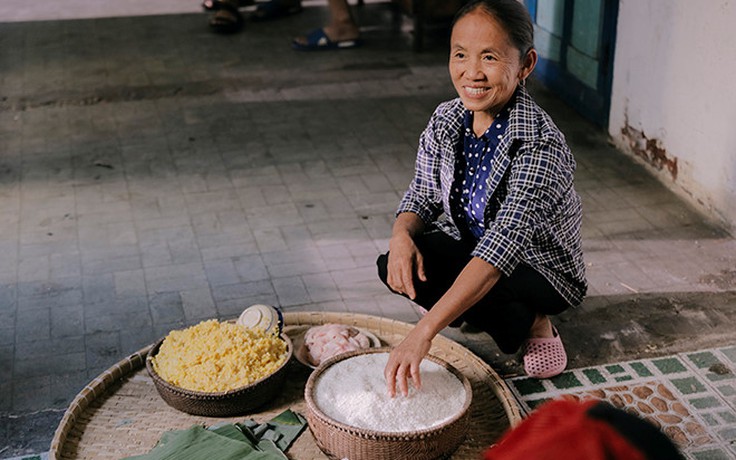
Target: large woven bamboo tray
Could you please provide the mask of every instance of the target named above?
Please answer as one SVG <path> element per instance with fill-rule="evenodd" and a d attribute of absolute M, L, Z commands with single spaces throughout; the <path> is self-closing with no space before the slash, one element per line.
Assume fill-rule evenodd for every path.
<path fill-rule="evenodd" d="M 226 421 L 236 421 L 250 418 L 263 423 L 288 408 L 306 414 L 306 404 L 303 398 L 305 384 L 312 370 L 293 359 L 283 391 L 275 400 L 258 409 L 258 412 L 230 418 L 214 418 L 189 415 L 171 408 L 161 399 L 145 369 L 145 358 L 150 346 L 119 362 L 87 385 L 71 403 L 55 433 L 50 450 L 50 459 L 115 459 L 149 452 L 165 431 L 187 428 L 195 424 L 210 425 Z M 481 452 L 497 440 L 503 432 L 521 420 L 520 411 L 505 383 L 485 362 L 461 345 L 442 336 L 436 336 L 430 353 L 450 363 L 468 377 L 473 389 L 473 400 L 470 410 L 470 429 L 466 440 L 453 455 L 452 459 L 478 459 Z M 285 330 L 288 334 L 298 335 L 310 326 L 328 323 L 342 323 L 366 329 L 375 334 L 385 345 L 397 345 L 414 326 L 404 322 L 372 316 L 346 313 L 297 312 L 284 314 Z M 318 448 L 309 430 L 305 430 L 286 453 L 293 460 L 314 460 L 327 458 Z"/>

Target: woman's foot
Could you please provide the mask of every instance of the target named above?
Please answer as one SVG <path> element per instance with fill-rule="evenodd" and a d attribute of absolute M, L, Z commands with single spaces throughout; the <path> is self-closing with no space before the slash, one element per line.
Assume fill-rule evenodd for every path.
<path fill-rule="evenodd" d="M 550 338 L 554 337 L 553 327 L 549 318 L 545 315 L 538 314 L 530 330 L 529 338 Z"/>
<path fill-rule="evenodd" d="M 325 34 L 333 41 L 339 41 L 358 40 L 360 35 L 360 31 L 356 24 L 351 23 L 349 24 L 331 24 L 324 27 Z"/>
<path fill-rule="evenodd" d="M 567 365 L 567 358 L 565 350 L 559 334 L 546 316 L 540 315 L 535 321 L 530 331 L 530 336 L 525 345 L 523 360 L 524 364 L 524 368 L 528 376 L 538 378 L 550 378 L 560 374 L 564 371 Z"/>
<path fill-rule="evenodd" d="M 360 32 L 358 28 L 355 24 L 345 25 L 338 25 L 332 24 L 313 31 L 306 35 L 293 38 L 292 45 L 295 49 L 302 50 L 332 49 L 349 48 L 353 48 L 361 45 L 360 36 Z"/>
<path fill-rule="evenodd" d="M 215 11 L 212 15 L 209 21 L 209 25 L 215 33 L 228 34 L 237 32 L 243 27 L 243 19 L 239 12 L 224 8 Z"/>
<path fill-rule="evenodd" d="M 226 34 L 238 32 L 243 26 L 243 18 L 238 9 L 239 5 L 238 0 L 213 0 L 211 3 L 211 8 L 214 12 L 210 18 L 209 24 L 214 32 Z"/>

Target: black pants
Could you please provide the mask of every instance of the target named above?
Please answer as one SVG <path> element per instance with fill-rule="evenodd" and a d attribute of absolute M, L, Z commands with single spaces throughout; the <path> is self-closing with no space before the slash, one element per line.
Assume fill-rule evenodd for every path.
<path fill-rule="evenodd" d="M 567 302 L 542 275 L 527 265 L 521 263 L 510 276 L 503 275 L 485 297 L 463 314 L 462 318 L 468 323 L 489 333 L 503 352 L 508 354 L 515 353 L 528 337 L 530 329 L 538 312 L 547 315 L 559 314 L 570 306 Z M 450 287 L 471 258 L 472 247 L 463 242 L 456 240 L 440 231 L 435 231 L 415 237 L 415 242 L 423 257 L 427 281 L 421 282 L 415 276 L 414 284 L 417 295 L 413 302 L 429 310 Z M 377 261 L 379 278 L 387 285 L 387 269 L 388 253 L 379 256 Z"/>

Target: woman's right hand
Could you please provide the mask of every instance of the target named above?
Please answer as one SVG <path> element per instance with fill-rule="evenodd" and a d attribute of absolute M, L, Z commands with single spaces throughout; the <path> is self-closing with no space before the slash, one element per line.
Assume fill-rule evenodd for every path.
<path fill-rule="evenodd" d="M 387 282 L 391 289 L 399 293 L 405 294 L 411 299 L 416 299 L 416 292 L 414 284 L 415 274 L 417 279 L 421 281 L 426 281 L 426 277 L 424 266 L 423 257 L 409 233 L 400 232 L 394 234 L 389 242 L 389 250 L 387 268 Z"/>

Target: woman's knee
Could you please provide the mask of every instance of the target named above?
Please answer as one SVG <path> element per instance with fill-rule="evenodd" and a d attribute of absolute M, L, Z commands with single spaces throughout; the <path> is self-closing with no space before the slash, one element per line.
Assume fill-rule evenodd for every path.
<path fill-rule="evenodd" d="M 387 266 L 388 258 L 388 253 L 379 255 L 376 261 L 379 279 L 388 286 L 387 281 L 388 270 Z"/>

